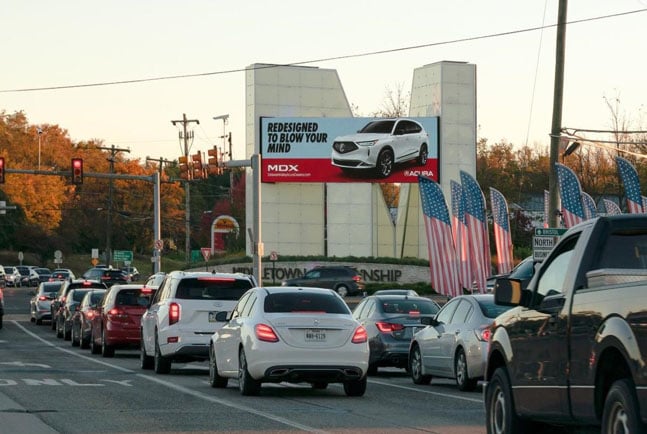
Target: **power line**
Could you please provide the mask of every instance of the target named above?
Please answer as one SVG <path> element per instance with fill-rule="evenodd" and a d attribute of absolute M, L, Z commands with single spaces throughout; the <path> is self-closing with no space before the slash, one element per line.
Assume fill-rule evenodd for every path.
<path fill-rule="evenodd" d="M 556 24 L 552 24 L 528 28 L 477 36 L 462 38 L 446 41 L 414 45 L 389 49 L 314 59 L 284 64 L 278 64 L 257 66 L 252 70 L 266 69 L 287 66 L 297 66 L 330 61 L 357 58 L 433 47 L 513 35 L 550 28 L 559 26 Z M 129 84 L 178 79 L 230 74 L 248 71 L 250 68 L 238 68 L 219 71 L 155 77 L 136 79 L 55 86 L 12 89 L 1 89 L 0 93 L 11 93 L 56 90 Z M 566 25 L 577 24 L 628 15 L 645 12 L 647 8 L 565 22 Z"/>

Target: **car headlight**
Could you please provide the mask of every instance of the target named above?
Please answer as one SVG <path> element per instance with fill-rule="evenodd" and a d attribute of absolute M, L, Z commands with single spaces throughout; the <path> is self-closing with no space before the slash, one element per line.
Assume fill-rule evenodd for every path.
<path fill-rule="evenodd" d="M 367 147 L 375 145 L 378 141 L 379 140 L 370 140 L 372 141 L 367 141 L 357 142 L 355 143 L 359 146 Z"/>

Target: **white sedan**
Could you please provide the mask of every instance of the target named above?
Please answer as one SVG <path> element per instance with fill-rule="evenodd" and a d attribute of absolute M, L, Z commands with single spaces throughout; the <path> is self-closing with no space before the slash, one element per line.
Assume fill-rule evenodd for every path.
<path fill-rule="evenodd" d="M 258 395 L 262 382 L 310 383 L 315 389 L 325 389 L 329 383 L 342 383 L 347 396 L 362 396 L 366 391 L 369 350 L 366 330 L 353 317 L 349 308 L 342 298 L 334 290 L 319 288 L 284 287 L 257 287 L 249 290 L 242 296 L 232 313 L 218 312 L 215 320 L 226 322 L 211 338 L 209 352 L 209 381 L 212 387 L 226 388 L 229 378 L 238 379 L 240 392 L 244 395 Z"/>

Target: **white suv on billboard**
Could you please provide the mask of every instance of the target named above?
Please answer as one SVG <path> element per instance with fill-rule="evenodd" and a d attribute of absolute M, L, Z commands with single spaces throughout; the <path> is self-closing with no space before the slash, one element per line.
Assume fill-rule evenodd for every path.
<path fill-rule="evenodd" d="M 141 320 L 141 338 L 140 359 L 142 369 L 154 369 L 156 373 L 163 374 L 170 373 L 172 362 L 182 363 L 209 360 L 208 350 L 211 335 L 223 324 L 216 322 L 216 314 L 223 311 L 231 312 L 239 299 L 248 289 L 257 285 L 253 276 L 235 273 L 197 272 L 174 271 L 167 274 L 160 286 Z"/>
<path fill-rule="evenodd" d="M 332 146 L 332 164 L 340 168 L 345 172 L 364 170 L 374 171 L 379 178 L 387 178 L 392 172 L 395 164 L 415 159 L 418 165 L 423 166 L 427 164 L 429 136 L 420 123 L 410 119 L 395 118 L 397 119 L 381 119 L 371 121 L 355 134 L 336 137 Z"/>

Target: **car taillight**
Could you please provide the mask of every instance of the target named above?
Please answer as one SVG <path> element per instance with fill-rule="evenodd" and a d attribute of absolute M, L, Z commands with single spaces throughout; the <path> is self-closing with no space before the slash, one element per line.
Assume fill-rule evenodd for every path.
<path fill-rule="evenodd" d="M 108 311 L 107 315 L 109 319 L 113 320 L 117 319 L 121 319 L 128 318 L 128 315 L 123 311 L 117 308 L 113 308 Z"/>
<path fill-rule="evenodd" d="M 169 326 L 178 322 L 180 318 L 180 304 L 174 302 L 169 304 Z"/>
<path fill-rule="evenodd" d="M 38 300 L 41 301 L 45 301 L 49 298 L 43 295 L 42 295 L 38 297 Z"/>
<path fill-rule="evenodd" d="M 376 326 L 380 332 L 385 333 L 389 333 L 397 331 L 400 331 L 404 329 L 404 325 L 395 323 L 382 322 L 380 321 L 381 322 L 376 322 Z"/>
<path fill-rule="evenodd" d="M 354 276 L 353 276 L 352 280 L 356 282 L 360 282 L 361 281 L 361 277 L 358 275 Z"/>
<path fill-rule="evenodd" d="M 88 320 L 92 320 L 95 316 L 96 315 L 95 312 L 91 311 L 89 311 L 86 313 L 86 317 Z"/>
<path fill-rule="evenodd" d="M 479 340 L 485 342 L 489 342 L 492 333 L 491 329 L 489 327 L 479 330 L 475 330 L 476 335 Z"/>
<path fill-rule="evenodd" d="M 62 296 L 60 302 L 61 304 L 65 303 L 66 299 L 66 296 Z"/>
<path fill-rule="evenodd" d="M 265 324 L 257 324 L 255 327 L 255 333 L 257 338 L 262 341 L 269 342 L 278 342 L 279 340 L 273 329 L 269 326 Z"/>
<path fill-rule="evenodd" d="M 359 326 L 355 331 L 351 341 L 356 344 L 363 343 L 367 342 L 368 339 L 366 330 L 363 326 Z"/>

